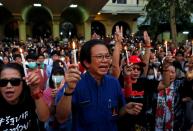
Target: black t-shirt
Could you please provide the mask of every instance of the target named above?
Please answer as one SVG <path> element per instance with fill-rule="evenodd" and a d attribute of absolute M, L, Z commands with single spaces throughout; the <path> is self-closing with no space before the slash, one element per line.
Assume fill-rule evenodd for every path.
<path fill-rule="evenodd" d="M 127 103 L 132 102 L 143 103 L 143 107 L 141 112 L 140 114 L 136 116 L 134 115 L 130 115 L 128 114 L 120 118 L 119 129 L 120 131 L 124 130 L 131 131 L 135 130 L 135 126 L 136 124 L 145 127 L 147 126 L 147 121 L 149 121 L 147 117 L 147 111 L 152 109 L 153 99 L 155 97 L 157 97 L 153 95 L 156 93 L 157 93 L 157 89 L 159 82 L 160 81 L 154 80 L 149 80 L 145 78 L 139 78 L 135 84 L 132 84 L 132 92 L 133 96 L 131 95 L 130 97 L 126 98 L 126 101 Z"/>
<path fill-rule="evenodd" d="M 182 98 L 189 97 L 193 99 L 193 80 L 190 80 L 190 81 L 186 79 L 184 80 L 184 84 L 183 89 L 182 87 L 180 91 L 182 95 Z"/>
<path fill-rule="evenodd" d="M 26 89 L 26 90 L 22 92 L 19 103 L 15 105 L 11 105 L 6 102 L 1 96 L 0 99 L 0 131 L 37 131 L 38 129 L 37 120 L 37 116 L 35 112 L 35 105 L 34 101 L 31 97 L 29 90 Z"/>

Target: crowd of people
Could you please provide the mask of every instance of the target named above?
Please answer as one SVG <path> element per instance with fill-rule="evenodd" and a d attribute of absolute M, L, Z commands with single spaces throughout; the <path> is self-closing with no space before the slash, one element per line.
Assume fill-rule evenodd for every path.
<path fill-rule="evenodd" d="M 0 130 L 5 131 L 69 131 L 103 131 L 107 130 L 112 131 L 192 131 L 193 129 L 193 54 L 191 42 L 186 42 L 178 47 L 172 46 L 172 43 L 158 44 L 156 45 L 152 43 L 148 33 L 144 31 L 143 36 L 143 40 L 138 43 L 130 43 L 123 37 L 122 28 L 117 26 L 114 37 L 109 41 L 100 40 L 100 37 L 95 33 L 88 42 L 74 40 L 63 43 L 49 39 L 43 39 L 37 40 L 29 39 L 24 43 L 14 42 L 0 42 Z M 75 49 L 72 44 L 75 43 Z"/>

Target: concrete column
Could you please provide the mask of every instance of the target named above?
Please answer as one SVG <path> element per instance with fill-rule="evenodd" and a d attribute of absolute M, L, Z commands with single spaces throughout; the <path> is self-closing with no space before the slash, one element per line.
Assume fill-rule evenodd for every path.
<path fill-rule="evenodd" d="M 53 38 L 59 37 L 58 38 L 60 37 L 59 26 L 60 22 L 58 21 L 53 21 Z"/>
<path fill-rule="evenodd" d="M 111 37 L 112 33 L 112 29 L 114 24 L 113 22 L 109 20 L 110 21 L 106 21 L 106 23 L 104 23 L 106 31 L 106 35 L 110 35 Z"/>
<path fill-rule="evenodd" d="M 89 20 L 85 22 L 84 25 L 84 32 L 85 40 L 90 40 L 91 38 L 91 21 Z"/>
<path fill-rule="evenodd" d="M 22 41 L 20 40 L 25 41 L 26 41 L 26 25 L 24 21 L 20 20 L 18 21 L 19 27 L 19 40 Z"/>
<path fill-rule="evenodd" d="M 84 36 L 84 23 L 82 24 L 77 24 L 76 26 L 77 30 L 77 34 L 79 38 L 80 37 Z"/>
<path fill-rule="evenodd" d="M 136 33 L 138 31 L 137 22 L 138 21 L 133 21 L 130 26 L 131 26 L 130 29 L 131 27 L 131 32 L 134 33 Z"/>

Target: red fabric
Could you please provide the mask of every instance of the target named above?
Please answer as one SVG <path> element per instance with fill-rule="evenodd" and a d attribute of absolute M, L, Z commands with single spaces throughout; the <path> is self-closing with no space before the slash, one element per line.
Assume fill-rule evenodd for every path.
<path fill-rule="evenodd" d="M 136 63 L 140 63 L 141 61 L 141 60 L 138 56 L 134 55 L 129 57 L 129 62 L 135 64 Z"/>
<path fill-rule="evenodd" d="M 124 87 L 124 92 L 123 92 L 125 96 L 125 97 L 136 96 L 134 97 L 139 96 L 143 96 L 144 95 L 144 91 L 137 91 L 132 89 L 132 82 L 129 76 L 128 76 L 124 78 L 124 82 L 127 84 L 124 84 L 129 86 Z"/>
<path fill-rule="evenodd" d="M 82 74 L 83 73 L 85 72 L 85 68 L 80 64 L 82 63 L 79 63 L 79 70 Z"/>
<path fill-rule="evenodd" d="M 125 87 L 124 92 L 125 97 L 129 97 L 131 95 L 132 91 L 132 85 L 131 87 L 129 86 L 130 87 Z M 130 85 L 131 83 L 130 84 L 131 81 L 129 76 L 124 78 L 124 82 L 127 83 L 124 85 Z"/>

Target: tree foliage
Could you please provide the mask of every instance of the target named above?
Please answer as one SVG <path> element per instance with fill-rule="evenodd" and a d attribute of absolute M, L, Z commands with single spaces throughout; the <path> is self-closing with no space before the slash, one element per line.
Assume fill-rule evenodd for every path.
<path fill-rule="evenodd" d="M 147 13 L 146 22 L 150 20 L 151 22 L 151 29 L 154 34 L 159 33 L 163 31 L 162 27 L 160 30 L 159 26 L 166 25 L 170 25 L 170 29 L 172 33 L 174 32 L 175 32 L 175 29 L 172 32 L 172 28 L 175 28 L 176 28 L 176 35 L 177 35 L 177 32 L 184 29 L 185 28 L 188 28 L 190 24 L 190 18 L 191 14 L 193 11 L 193 1 L 191 0 L 147 0 L 147 3 L 144 9 Z M 177 36 L 172 35 L 172 39 Z M 184 28 L 177 28 L 179 27 L 181 27 L 183 25 Z M 172 6 L 174 7 L 172 11 Z M 172 14 L 176 16 L 171 16 Z M 170 23 L 173 21 L 173 24 Z"/>

